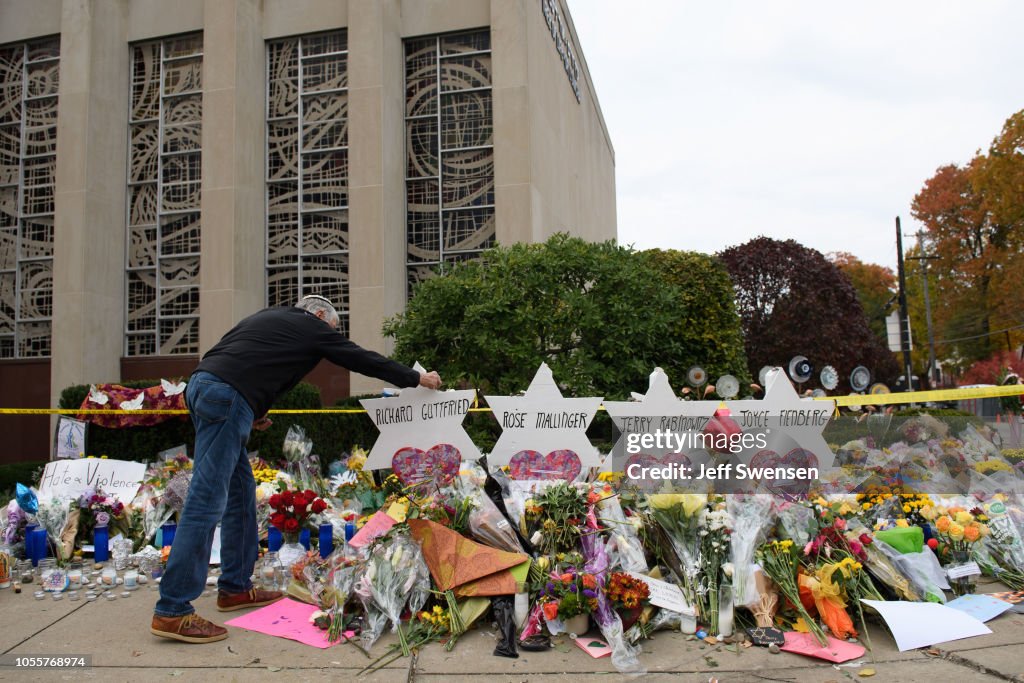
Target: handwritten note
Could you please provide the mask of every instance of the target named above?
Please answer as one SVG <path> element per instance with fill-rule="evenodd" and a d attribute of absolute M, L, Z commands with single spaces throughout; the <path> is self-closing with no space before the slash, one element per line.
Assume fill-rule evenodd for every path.
<path fill-rule="evenodd" d="M 105 459 L 86 458 L 74 460 L 64 460 L 49 462 L 45 467 L 39 485 L 39 497 L 43 500 L 54 498 L 67 500 L 77 498 L 85 493 L 101 488 L 106 495 L 113 497 L 126 505 L 134 499 L 144 478 L 146 467 L 145 463 Z"/>
<path fill-rule="evenodd" d="M 676 585 L 637 573 L 630 572 L 631 576 L 645 582 L 649 587 L 651 604 L 672 611 L 690 615 L 695 613 L 694 608 L 687 603 L 681 589 Z"/>

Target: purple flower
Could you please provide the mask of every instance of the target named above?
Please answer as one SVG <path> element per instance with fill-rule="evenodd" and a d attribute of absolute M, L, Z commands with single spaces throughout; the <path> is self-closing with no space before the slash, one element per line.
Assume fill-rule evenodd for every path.
<path fill-rule="evenodd" d="M 584 589 L 583 594 L 586 598 L 593 599 L 597 598 L 597 594 L 595 591 L 588 589 Z"/>
<path fill-rule="evenodd" d="M 568 588 L 569 588 L 569 591 L 575 593 L 578 589 L 576 585 L 574 584 L 570 584 Z"/>
<path fill-rule="evenodd" d="M 96 525 L 102 527 L 107 526 L 110 520 L 110 514 L 101 511 L 96 513 L 95 517 Z"/>
<path fill-rule="evenodd" d="M 548 582 L 545 587 L 544 593 L 548 594 L 553 594 L 555 590 L 555 586 L 552 582 Z"/>

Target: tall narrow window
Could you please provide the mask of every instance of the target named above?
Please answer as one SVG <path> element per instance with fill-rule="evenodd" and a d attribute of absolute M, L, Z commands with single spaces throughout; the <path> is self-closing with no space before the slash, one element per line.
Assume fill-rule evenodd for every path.
<path fill-rule="evenodd" d="M 340 314 L 342 333 L 348 334 L 349 289 L 348 280 L 348 135 L 347 32 L 342 31 L 271 41 L 267 46 L 267 257 L 267 305 L 292 305 L 302 295 L 317 294 L 331 299 Z"/>
<path fill-rule="evenodd" d="M 132 46 L 131 97 L 129 120 L 129 141 L 126 278 L 127 306 L 125 338 L 127 356 L 197 354 L 199 350 L 199 300 L 202 80 L 202 35 L 196 34 Z"/>
<path fill-rule="evenodd" d="M 406 209 L 408 294 L 412 293 L 414 286 L 447 264 L 476 257 L 495 241 L 493 131 L 490 38 L 488 30 L 405 40 L 406 120 Z"/>
<path fill-rule="evenodd" d="M 0 358 L 35 358 L 51 356 L 51 325 L 53 310 L 54 188 L 55 181 L 60 41 L 58 37 L 0 47 Z"/>

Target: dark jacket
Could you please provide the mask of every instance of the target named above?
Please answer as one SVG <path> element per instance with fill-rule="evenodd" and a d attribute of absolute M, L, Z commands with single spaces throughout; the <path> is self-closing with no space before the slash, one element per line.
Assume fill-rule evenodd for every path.
<path fill-rule="evenodd" d="M 323 359 L 350 370 L 402 387 L 418 386 L 420 375 L 416 370 L 358 346 L 313 314 L 296 307 L 276 307 L 262 310 L 242 320 L 205 354 L 196 370 L 209 372 L 231 385 L 246 399 L 257 418 L 265 415 L 277 398 L 293 387 Z"/>

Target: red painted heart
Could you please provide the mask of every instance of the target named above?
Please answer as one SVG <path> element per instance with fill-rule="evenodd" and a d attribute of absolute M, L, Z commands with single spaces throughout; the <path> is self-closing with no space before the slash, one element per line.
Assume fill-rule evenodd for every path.
<path fill-rule="evenodd" d="M 809 468 L 818 466 L 818 459 L 813 452 L 800 448 L 796 448 L 781 456 L 774 451 L 768 450 L 759 451 L 751 460 L 749 467 L 752 469 L 757 468 L 773 468 L 778 467 Z M 787 480 L 763 478 L 759 480 L 770 492 L 780 494 L 800 494 L 808 492 L 810 480 L 804 479 Z"/>
<path fill-rule="evenodd" d="M 665 467 L 666 465 L 675 464 L 689 468 L 693 467 L 689 457 L 682 453 L 671 453 L 665 456 L 659 457 L 644 453 L 638 453 L 630 456 L 626 461 L 624 471 L 626 475 L 626 481 L 642 491 L 653 492 L 663 489 L 665 484 L 672 486 L 686 486 L 689 480 L 680 477 L 673 479 L 654 479 L 649 472 L 640 472 L 636 468 L 630 469 L 632 465 L 637 465 L 641 468 Z M 630 471 L 634 472 L 635 476 L 630 475 Z"/>
<path fill-rule="evenodd" d="M 573 481 L 580 472 L 582 466 L 578 455 L 572 450 L 557 450 L 544 455 L 537 451 L 525 450 L 517 453 L 509 460 L 510 478 L 518 480 L 558 480 Z"/>
<path fill-rule="evenodd" d="M 392 459 L 392 469 L 400 481 L 407 486 L 443 486 L 449 484 L 458 474 L 461 464 L 461 452 L 451 444 L 438 444 L 426 451 L 417 448 L 405 447 L 396 452 Z"/>

